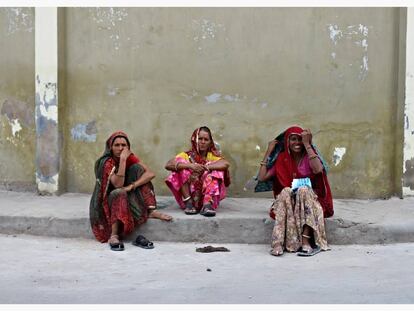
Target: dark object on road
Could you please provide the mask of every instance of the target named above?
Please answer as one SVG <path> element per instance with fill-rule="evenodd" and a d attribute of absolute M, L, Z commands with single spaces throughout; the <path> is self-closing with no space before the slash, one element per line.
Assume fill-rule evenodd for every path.
<path fill-rule="evenodd" d="M 196 248 L 196 252 L 206 253 L 217 252 L 230 252 L 230 250 L 225 247 L 214 247 L 209 245 L 209 246 L 198 248 Z"/>
<path fill-rule="evenodd" d="M 138 235 L 136 239 L 132 244 L 139 247 L 146 249 L 153 249 L 154 247 L 153 242 L 151 242 L 143 236 L 142 235 Z"/>
<path fill-rule="evenodd" d="M 212 270 L 209 268 L 206 269 L 207 272 L 211 272 Z"/>

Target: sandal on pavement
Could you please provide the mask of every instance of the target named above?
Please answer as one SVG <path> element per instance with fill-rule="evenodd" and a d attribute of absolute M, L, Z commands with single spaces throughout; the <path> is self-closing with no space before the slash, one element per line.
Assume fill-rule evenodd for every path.
<path fill-rule="evenodd" d="M 142 235 L 138 235 L 136 239 L 131 243 L 134 245 L 140 247 L 144 249 L 152 249 L 154 248 L 154 244 L 143 236 Z"/>
<path fill-rule="evenodd" d="M 197 209 L 194 207 L 193 206 L 190 200 L 189 200 L 185 202 L 185 208 L 184 210 L 185 214 L 190 215 L 194 215 L 198 213 Z"/>
<path fill-rule="evenodd" d="M 320 252 L 321 250 L 322 249 L 318 246 L 314 247 L 316 248 L 307 248 L 305 249 L 301 248 L 297 254 L 299 256 L 303 256 L 308 257 L 313 256 Z"/>
<path fill-rule="evenodd" d="M 205 204 L 200 213 L 202 215 L 206 217 L 214 217 L 216 214 L 216 212 L 211 205 L 212 204 Z"/>
<path fill-rule="evenodd" d="M 109 240 L 108 242 L 111 250 L 114 251 L 124 251 L 125 248 L 123 243 L 120 241 L 119 240 L 119 236 L 117 235 L 112 235 Z M 111 241 L 112 239 L 112 243 Z"/>

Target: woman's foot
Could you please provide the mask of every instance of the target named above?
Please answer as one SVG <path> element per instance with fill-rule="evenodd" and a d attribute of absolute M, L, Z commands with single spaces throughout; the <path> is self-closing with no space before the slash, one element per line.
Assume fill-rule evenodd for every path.
<path fill-rule="evenodd" d="M 204 205 L 200 213 L 202 215 L 206 217 L 214 217 L 216 215 L 216 211 L 213 208 L 211 204 L 208 204 Z"/>
<path fill-rule="evenodd" d="M 197 209 L 193 206 L 191 200 L 187 200 L 186 202 L 185 200 L 185 208 L 184 210 L 185 214 L 189 215 L 193 215 L 198 213 Z"/>
<path fill-rule="evenodd" d="M 110 240 L 109 238 L 108 243 L 109 245 L 111 250 L 116 251 L 123 251 L 124 249 L 124 244 L 119 240 L 119 236 L 114 234 L 115 235 L 111 235 Z"/>
<path fill-rule="evenodd" d="M 150 218 L 159 219 L 165 221 L 171 221 L 173 219 L 172 216 L 162 213 L 154 209 L 152 210 L 150 210 L 149 213 L 148 217 Z"/>
<path fill-rule="evenodd" d="M 284 251 L 283 253 L 283 248 L 280 246 L 275 246 L 270 252 L 271 255 L 275 256 L 279 256 L 283 255 Z"/>

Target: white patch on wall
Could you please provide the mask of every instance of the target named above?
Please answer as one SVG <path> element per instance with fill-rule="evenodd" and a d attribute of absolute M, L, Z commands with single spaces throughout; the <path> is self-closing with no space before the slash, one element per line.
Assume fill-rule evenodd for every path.
<path fill-rule="evenodd" d="M 206 42 L 211 42 L 217 38 L 220 32 L 224 32 L 226 29 L 223 24 L 218 23 L 205 19 L 199 20 L 192 20 L 192 27 L 193 31 L 192 38 L 193 41 L 198 44 L 197 50 L 201 50 L 203 49 L 202 45 Z"/>
<path fill-rule="evenodd" d="M 361 55 L 358 62 L 359 62 L 358 66 L 359 70 L 358 75 L 359 80 L 363 81 L 367 77 L 369 69 L 368 60 L 368 41 L 369 27 L 365 25 L 361 24 L 355 25 L 348 25 L 343 31 L 337 24 L 328 24 L 328 30 L 329 36 L 334 45 L 333 48 L 336 50 L 331 52 L 332 59 L 337 59 L 338 54 L 343 49 L 339 47 L 339 43 L 345 40 L 352 42 L 357 46 L 360 50 Z M 353 67 L 353 62 L 348 66 Z"/>
<path fill-rule="evenodd" d="M 333 160 L 334 166 L 338 166 L 342 160 L 342 159 L 346 152 L 346 148 L 344 147 L 335 147 L 333 155 Z"/>
<path fill-rule="evenodd" d="M 40 114 L 48 119 L 52 120 L 57 122 L 57 112 L 58 114 L 57 106 L 55 105 L 51 105 L 47 107 L 45 105 L 41 105 L 39 106 L 40 112 Z"/>
<path fill-rule="evenodd" d="M 198 92 L 196 90 L 192 90 L 191 94 L 189 94 L 181 93 L 181 97 L 182 96 L 188 100 L 192 100 L 194 98 L 198 96 Z"/>
<path fill-rule="evenodd" d="M 33 32 L 33 23 L 34 17 L 31 8 L 5 8 L 7 16 L 7 35 L 11 35 L 17 32 L 23 31 L 26 32 Z"/>
<path fill-rule="evenodd" d="M 212 103 L 217 103 L 219 100 L 221 96 L 222 95 L 218 93 L 214 93 L 208 96 L 205 96 L 206 101 L 211 104 Z"/>
<path fill-rule="evenodd" d="M 12 134 L 15 138 L 16 136 L 16 135 L 21 129 L 22 131 L 22 128 L 20 124 L 18 119 L 13 119 L 10 121 L 10 125 L 12 130 Z"/>
<path fill-rule="evenodd" d="M 113 43 L 114 50 L 118 50 L 122 47 L 122 42 L 120 34 L 119 29 L 117 29 L 117 25 L 122 22 L 128 15 L 126 8 L 118 8 L 110 7 L 108 8 L 90 8 L 89 11 L 92 16 L 92 18 L 97 25 L 98 25 L 100 29 L 111 31 L 109 38 Z M 127 38 L 128 42 L 131 38 Z"/>
<path fill-rule="evenodd" d="M 334 44 L 335 45 L 337 45 L 338 41 L 342 38 L 343 35 L 341 30 L 339 29 L 338 25 L 334 24 L 329 24 L 328 27 L 329 31 L 329 35 L 331 40 Z"/>
<path fill-rule="evenodd" d="M 71 130 L 71 135 L 73 140 L 76 141 L 92 142 L 96 142 L 97 135 L 96 132 L 95 123 L 94 121 L 89 123 L 84 124 L 80 123 L 81 124 L 76 124 Z"/>
<path fill-rule="evenodd" d="M 118 87 L 114 87 L 110 86 L 106 89 L 108 89 L 108 95 L 111 96 L 115 96 L 119 94 L 120 92 L 119 93 L 119 89 Z"/>

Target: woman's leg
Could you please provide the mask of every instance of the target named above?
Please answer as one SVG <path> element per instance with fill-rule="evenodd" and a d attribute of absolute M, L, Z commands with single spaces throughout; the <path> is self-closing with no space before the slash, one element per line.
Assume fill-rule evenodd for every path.
<path fill-rule="evenodd" d="M 151 218 L 158 219 L 166 221 L 171 221 L 172 219 L 173 218 L 169 215 L 162 213 L 157 210 L 157 204 L 153 186 L 151 182 L 149 182 L 145 184 L 138 188 L 143 198 L 144 203 L 148 210 L 148 217 Z"/>
<path fill-rule="evenodd" d="M 114 190 L 109 194 L 108 199 L 108 204 L 110 209 L 111 215 L 110 217 L 112 233 L 110 234 L 118 235 L 118 239 L 132 232 L 135 226 L 134 219 L 128 207 L 128 201 L 127 192 L 120 188 Z"/>
<path fill-rule="evenodd" d="M 191 190 L 190 181 L 191 171 L 186 169 L 175 172 L 172 172 L 165 181 L 175 198 L 179 206 L 183 209 L 190 208 L 191 198 Z M 182 160 L 178 160 L 181 162 L 187 162 Z"/>
<path fill-rule="evenodd" d="M 295 210 L 296 226 L 301 233 L 301 242 L 302 246 L 305 250 L 313 247 L 312 242 L 323 250 L 327 250 L 328 248 L 325 229 L 325 224 L 323 216 L 323 211 L 322 207 L 317 199 L 317 197 L 313 190 L 306 187 L 302 187 L 298 189 L 297 198 L 297 202 Z"/>
<path fill-rule="evenodd" d="M 285 243 L 286 232 L 287 218 L 287 210 L 292 209 L 291 194 L 292 192 L 290 188 L 286 187 L 280 193 L 277 197 L 273 205 L 275 216 L 275 221 L 271 239 L 271 248 L 272 246 L 271 254 L 277 256 L 282 255 Z"/>

